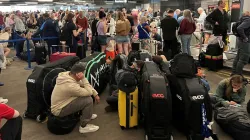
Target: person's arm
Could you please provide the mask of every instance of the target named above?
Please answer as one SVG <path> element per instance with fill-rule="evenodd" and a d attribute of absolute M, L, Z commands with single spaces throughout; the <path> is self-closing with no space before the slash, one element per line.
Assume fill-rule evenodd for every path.
<path fill-rule="evenodd" d="M 72 30 L 74 37 L 77 37 L 82 30 L 82 28 L 80 28 L 77 30 L 75 29 L 77 29 L 75 24 L 73 23 L 71 23 L 67 25 L 70 30 Z"/>
<path fill-rule="evenodd" d="M 106 24 L 106 22 L 105 22 L 100 23 L 103 24 L 104 35 L 105 33 L 106 35 L 108 28 Z"/>
<path fill-rule="evenodd" d="M 223 99 L 224 92 L 225 93 L 226 79 L 225 79 L 221 81 L 218 86 L 216 90 L 216 92 L 214 96 L 217 97 L 217 101 L 220 102 L 224 102 L 227 100 Z"/>
<path fill-rule="evenodd" d="M 241 89 L 243 90 L 238 91 L 237 93 L 233 93 L 231 96 L 232 100 L 235 102 L 240 104 L 244 102 L 245 100 L 246 92 L 247 90 L 245 86 Z"/>
<path fill-rule="evenodd" d="M 14 113 L 13 118 L 16 118 L 20 116 L 20 113 L 16 110 L 14 110 Z"/>
<path fill-rule="evenodd" d="M 83 79 L 79 82 L 81 87 L 86 89 L 88 91 L 92 93 L 94 97 L 95 96 L 99 94 L 98 93 L 92 86 L 86 78 Z"/>
<path fill-rule="evenodd" d="M 206 22 L 207 21 L 212 24 L 215 25 L 216 22 L 218 22 L 214 20 L 214 18 L 216 15 L 216 10 L 213 11 L 213 12 L 209 14 L 206 18 Z"/>
<path fill-rule="evenodd" d="M 202 13 L 197 20 L 198 23 L 203 23 L 206 18 L 206 14 L 204 13 Z"/>
<path fill-rule="evenodd" d="M 149 25 L 145 25 L 147 26 L 144 26 L 148 32 L 151 32 L 150 26 Z"/>
<path fill-rule="evenodd" d="M 248 39 L 248 38 L 245 33 L 245 30 L 250 28 L 250 20 L 245 21 L 247 22 L 242 22 L 237 28 L 237 30 L 241 38 L 242 37 L 244 39 Z"/>
<path fill-rule="evenodd" d="M 179 33 L 181 36 L 184 32 L 186 27 L 186 19 L 183 19 L 180 25 Z"/>
<path fill-rule="evenodd" d="M 81 87 L 80 84 L 71 84 L 69 85 L 68 86 L 68 92 L 71 93 L 71 96 L 76 97 L 89 96 L 93 95 L 93 91 L 92 93 L 90 89 L 89 91 L 89 88 Z"/>
<path fill-rule="evenodd" d="M 8 120 L 19 117 L 20 115 L 20 113 L 14 109 L 10 107 L 5 104 L 0 104 L 0 108 L 1 112 L 0 113 L 3 119 L 4 118 Z"/>

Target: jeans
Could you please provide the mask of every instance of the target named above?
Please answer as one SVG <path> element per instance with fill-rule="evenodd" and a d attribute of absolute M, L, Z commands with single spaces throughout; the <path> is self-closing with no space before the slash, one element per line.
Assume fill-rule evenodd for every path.
<path fill-rule="evenodd" d="M 5 124 L 0 130 L 0 139 L 5 140 L 21 140 L 22 130 L 22 119 L 19 115 L 19 117 L 8 120 Z"/>
<path fill-rule="evenodd" d="M 234 60 L 233 65 L 233 74 L 237 74 L 241 75 L 243 71 L 244 65 L 245 67 L 246 63 L 247 65 L 250 57 L 250 43 L 241 42 L 243 41 L 239 39 L 237 41 L 237 45 L 238 49 L 237 54 Z"/>
<path fill-rule="evenodd" d="M 190 48 L 190 44 L 192 36 L 192 35 L 181 35 L 182 48 L 182 52 L 185 53 L 189 54 L 190 56 L 191 54 Z"/>
<path fill-rule="evenodd" d="M 85 127 L 87 124 L 91 119 L 93 112 L 93 100 L 91 96 L 87 96 L 85 97 L 79 97 L 71 102 L 71 103 L 64 107 L 61 111 L 58 117 L 63 117 L 73 114 L 77 112 L 82 111 L 82 116 L 80 118 L 80 123 L 82 127 Z"/>

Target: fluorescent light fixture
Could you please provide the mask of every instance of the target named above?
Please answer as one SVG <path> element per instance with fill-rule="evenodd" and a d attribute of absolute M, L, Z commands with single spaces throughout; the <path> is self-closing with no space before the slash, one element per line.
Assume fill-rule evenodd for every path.
<path fill-rule="evenodd" d="M 105 1 L 106 4 L 111 5 L 109 4 L 114 4 L 114 2 L 112 1 Z"/>
<path fill-rule="evenodd" d="M 38 4 L 38 2 L 24 2 L 27 4 Z"/>
<path fill-rule="evenodd" d="M 53 0 L 38 0 L 38 2 L 53 2 Z"/>
<path fill-rule="evenodd" d="M 74 0 L 74 2 L 85 3 L 87 1 L 78 0 Z"/>
<path fill-rule="evenodd" d="M 3 3 L 1 2 L 0 2 L 1 5 Z"/>
<path fill-rule="evenodd" d="M 62 5 L 66 5 L 67 3 L 58 2 L 54 2 L 55 4 Z"/>
<path fill-rule="evenodd" d="M 115 3 L 127 3 L 127 0 L 115 0 Z"/>
<path fill-rule="evenodd" d="M 136 3 L 136 1 L 128 1 L 128 3 Z"/>
<path fill-rule="evenodd" d="M 19 6 L 27 6 L 29 4 L 16 4 Z"/>

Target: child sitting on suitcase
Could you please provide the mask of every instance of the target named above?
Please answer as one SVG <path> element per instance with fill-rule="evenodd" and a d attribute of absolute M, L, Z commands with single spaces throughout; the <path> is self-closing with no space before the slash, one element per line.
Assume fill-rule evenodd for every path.
<path fill-rule="evenodd" d="M 144 64 L 144 62 L 140 60 L 133 62 L 132 66 L 126 65 L 116 73 L 115 78 L 119 89 L 124 90 L 130 90 L 134 89 L 138 86 L 139 80 L 138 73 L 142 68 Z M 108 97 L 106 101 L 110 106 L 105 108 L 106 111 L 108 112 L 113 111 L 117 111 L 118 107 L 118 90 L 114 90 L 111 96 Z M 132 78 L 134 79 L 131 79 Z"/>
<path fill-rule="evenodd" d="M 245 82 L 243 77 L 240 75 L 233 75 L 232 77 L 222 80 L 219 84 L 215 93 L 216 94 L 210 94 L 211 100 L 213 105 L 214 104 L 220 103 L 225 106 L 241 104 L 245 101 L 245 98 L 247 91 L 246 85 L 243 83 Z"/>

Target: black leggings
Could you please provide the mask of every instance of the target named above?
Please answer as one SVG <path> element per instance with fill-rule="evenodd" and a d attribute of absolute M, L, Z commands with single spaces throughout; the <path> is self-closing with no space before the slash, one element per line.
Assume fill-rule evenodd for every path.
<path fill-rule="evenodd" d="M 21 140 L 22 130 L 22 119 L 19 115 L 19 117 L 8 120 L 5 124 L 1 129 L 0 132 L 2 140 Z"/>

